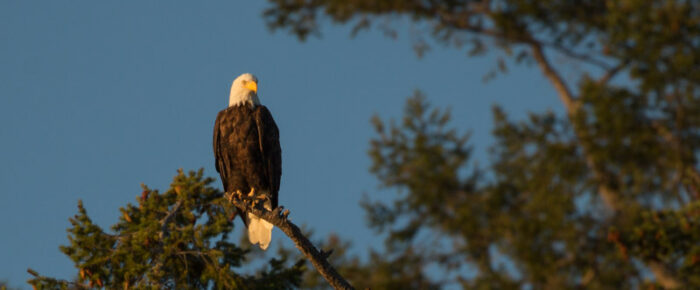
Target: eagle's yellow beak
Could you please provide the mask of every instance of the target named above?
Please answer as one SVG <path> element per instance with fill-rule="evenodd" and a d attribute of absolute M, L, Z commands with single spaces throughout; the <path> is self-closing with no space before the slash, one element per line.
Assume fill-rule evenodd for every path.
<path fill-rule="evenodd" d="M 245 87 L 249 89 L 250 90 L 255 91 L 253 92 L 257 93 L 257 83 L 254 81 L 249 81 L 245 83 Z"/>

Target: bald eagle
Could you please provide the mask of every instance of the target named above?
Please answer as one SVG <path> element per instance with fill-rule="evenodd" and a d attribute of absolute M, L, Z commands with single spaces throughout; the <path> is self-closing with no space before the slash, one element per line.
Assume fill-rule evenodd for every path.
<path fill-rule="evenodd" d="M 270 112 L 265 106 L 261 105 L 257 93 L 258 79 L 251 74 L 246 73 L 239 76 L 233 82 L 230 93 L 229 106 L 218 113 L 215 123 L 213 143 L 216 169 L 220 174 L 224 189 L 228 193 L 238 192 L 262 198 L 265 209 L 271 210 L 277 207 L 281 173 L 281 152 L 278 128 Z M 238 207 L 238 214 L 242 219 L 248 230 L 249 241 L 253 244 L 259 244 L 260 248 L 264 250 L 269 246 L 273 225 L 250 213 L 246 213 Z"/>

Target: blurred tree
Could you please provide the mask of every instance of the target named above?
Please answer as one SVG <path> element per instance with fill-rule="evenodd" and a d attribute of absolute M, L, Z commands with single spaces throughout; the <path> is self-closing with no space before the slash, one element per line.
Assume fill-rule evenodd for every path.
<path fill-rule="evenodd" d="M 455 281 L 468 288 L 632 288 L 657 285 L 667 288 L 700 288 L 700 175 L 697 162 L 700 145 L 700 2 L 683 0 L 574 1 L 570 0 L 481 0 L 405 1 L 271 0 L 264 16 L 271 28 L 288 30 L 303 40 L 310 35 L 319 35 L 323 20 L 353 25 L 353 34 L 376 23 L 390 36 L 396 35 L 393 22 L 411 21 L 415 23 L 414 47 L 420 56 L 435 44 L 463 48 L 471 55 L 498 52 L 497 70 L 506 72 L 508 62 L 535 64 L 555 89 L 566 111 L 563 117 L 550 112 L 533 113 L 525 120 L 512 122 L 500 108 L 494 109 L 496 143 L 492 149 L 494 162 L 484 169 L 469 165 L 468 137 L 448 127 L 449 113 L 431 109 L 421 95 L 410 99 L 401 124 L 374 119 L 378 136 L 371 142 L 372 170 L 386 187 L 397 189 L 398 197 L 390 204 L 369 200 L 364 201 L 373 228 L 388 234 L 385 261 L 421 261 L 423 274 L 434 266 L 444 271 L 444 277 L 431 277 L 433 284 Z M 387 274 L 386 279 L 406 283 L 406 276 Z M 576 72 L 575 77 L 563 78 L 563 72 Z M 569 60 L 554 64 L 553 57 Z"/>
<path fill-rule="evenodd" d="M 81 202 L 78 203 L 79 214 L 70 219 L 73 226 L 68 229 L 70 245 L 60 247 L 61 251 L 72 259 L 77 269 L 77 277 L 73 282 L 42 276 L 32 269 L 28 271 L 36 277 L 27 281 L 37 289 L 75 289 L 97 287 L 111 289 L 141 289 L 145 288 L 166 289 L 289 289 L 299 285 L 305 268 L 302 259 L 288 266 L 287 256 L 280 256 L 269 260 L 266 266 L 252 274 L 242 273 L 241 267 L 246 263 L 251 263 L 248 249 L 244 249 L 230 242 L 228 236 L 233 228 L 231 208 L 221 192 L 210 185 L 216 179 L 203 177 L 202 171 L 185 173 L 180 169 L 167 192 L 163 193 L 144 187 L 142 194 L 137 199 L 137 204 L 129 204 L 124 208 L 120 208 L 121 214 L 119 222 L 112 227 L 112 233 L 108 233 L 92 222 Z"/>
<path fill-rule="evenodd" d="M 423 256 L 406 254 L 398 256 L 393 256 L 370 250 L 368 259 L 362 259 L 350 251 L 351 243 L 343 240 L 337 234 L 331 234 L 324 240 L 318 240 L 313 243 L 322 249 L 333 250 L 328 259 L 330 264 L 334 265 L 340 274 L 346 279 L 357 289 L 438 289 L 440 284 L 432 282 L 422 271 Z M 301 289 L 331 289 L 325 279 L 316 271 L 306 271 L 302 278 Z M 280 244 L 278 255 L 286 257 L 300 257 L 298 250 L 287 248 Z M 313 233 L 308 229 L 304 231 L 306 237 L 312 237 Z"/>
<path fill-rule="evenodd" d="M 5 280 L 0 280 L 0 290 L 12 290 L 17 289 L 19 288 L 15 288 L 8 285 L 10 284 Z"/>

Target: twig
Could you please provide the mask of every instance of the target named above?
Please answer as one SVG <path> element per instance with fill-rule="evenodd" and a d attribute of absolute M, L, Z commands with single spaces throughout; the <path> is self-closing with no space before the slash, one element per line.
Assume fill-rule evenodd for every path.
<path fill-rule="evenodd" d="M 616 66 L 612 68 L 611 68 L 602 76 L 598 82 L 599 84 L 604 85 L 608 83 L 613 77 L 625 67 L 629 64 L 629 61 L 623 61 Z"/>
<path fill-rule="evenodd" d="M 334 289 L 354 289 L 330 264 L 326 259 L 332 251 L 327 252 L 319 251 L 302 233 L 300 229 L 287 218 L 290 210 L 286 210 L 282 213 L 284 207 L 280 206 L 271 211 L 264 208 L 261 203 L 255 202 L 255 198 L 251 198 L 239 195 L 227 193 L 226 196 L 231 203 L 245 212 L 249 212 L 269 222 L 281 230 L 294 242 L 296 246 Z"/>
<path fill-rule="evenodd" d="M 173 208 L 161 221 L 160 219 L 161 229 L 160 238 L 162 239 L 164 236 L 167 237 L 169 236 L 169 232 L 167 226 L 167 225 L 170 220 L 179 209 L 182 204 L 182 200 L 179 200 L 173 207 Z"/>
<path fill-rule="evenodd" d="M 178 200 L 177 202 L 164 218 L 159 221 L 161 229 L 159 236 L 162 243 L 163 239 L 169 237 L 168 223 L 169 223 L 181 206 L 183 202 L 182 200 Z M 153 267 L 155 273 L 159 273 L 162 267 L 163 263 L 163 258 L 157 260 L 153 259 L 151 262 L 152 266 L 155 263 Z M 154 253 L 161 254 L 163 251 L 162 247 L 157 247 Z M 161 288 L 158 281 L 154 279 L 154 282 L 158 287 L 155 288 Z M 142 275 L 139 281 L 144 279 L 146 275 Z"/>

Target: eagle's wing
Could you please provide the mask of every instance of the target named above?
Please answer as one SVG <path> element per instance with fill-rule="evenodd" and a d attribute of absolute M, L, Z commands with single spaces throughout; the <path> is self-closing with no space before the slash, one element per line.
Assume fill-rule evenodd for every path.
<path fill-rule="evenodd" d="M 227 146 L 223 142 L 221 135 L 222 123 L 225 116 L 228 112 L 227 110 L 223 110 L 218 113 L 215 123 L 213 138 L 213 148 L 215 156 L 215 165 L 217 172 L 219 172 L 221 177 L 225 192 L 232 193 L 228 190 L 235 190 L 228 188 L 228 179 L 231 178 L 230 166 L 226 166 L 230 161 L 223 150 L 234 150 L 233 146 Z M 236 215 L 240 217 L 246 227 L 248 226 L 248 222 L 244 215 L 244 211 L 240 208 L 237 207 Z"/>
<path fill-rule="evenodd" d="M 227 184 L 225 180 L 228 175 L 228 172 L 226 172 L 226 168 L 223 163 L 224 162 L 224 158 L 222 150 L 220 135 L 220 124 L 223 111 L 217 114 L 217 117 L 215 122 L 213 138 L 213 149 L 215 157 L 215 165 L 216 171 L 220 173 L 224 187 L 224 190 L 227 191 Z"/>
<path fill-rule="evenodd" d="M 278 205 L 278 192 L 280 187 L 281 169 L 281 148 L 279 140 L 279 130 L 270 112 L 266 107 L 261 105 L 256 107 L 255 118 L 257 124 L 259 136 L 259 141 L 265 168 L 269 182 L 271 198 L 272 208 L 276 208 Z"/>

